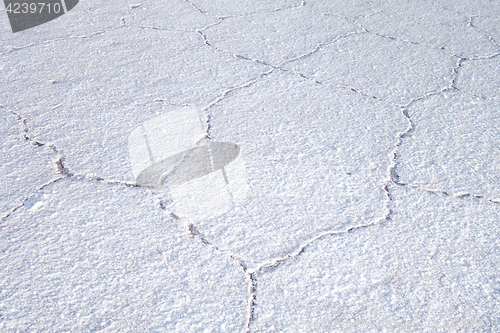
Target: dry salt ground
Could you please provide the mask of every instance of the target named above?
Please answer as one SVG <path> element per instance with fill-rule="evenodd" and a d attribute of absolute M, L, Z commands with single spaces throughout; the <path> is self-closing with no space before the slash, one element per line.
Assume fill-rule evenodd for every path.
<path fill-rule="evenodd" d="M 273 1 L 141 0 L 134 2 L 81 0 L 75 8 L 53 21 L 13 34 L 4 7 L 0 8 L 0 264 L 0 332 L 500 332 L 500 3 L 496 0 Z"/>

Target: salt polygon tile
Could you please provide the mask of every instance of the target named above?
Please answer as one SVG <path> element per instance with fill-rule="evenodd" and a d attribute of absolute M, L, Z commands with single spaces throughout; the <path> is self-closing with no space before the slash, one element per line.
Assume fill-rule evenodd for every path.
<path fill-rule="evenodd" d="M 242 258 L 250 265 L 283 256 L 297 248 L 301 243 L 325 231 L 339 231 L 374 222 L 386 215 L 385 203 L 389 200 L 383 186 L 388 179 L 389 154 L 395 145 L 397 133 L 404 130 L 408 124 L 399 110 L 381 101 L 365 97 L 345 89 L 337 89 L 305 80 L 289 73 L 275 73 L 263 78 L 253 85 L 226 98 L 210 110 L 212 120 L 210 134 L 214 141 L 233 142 L 239 145 L 246 167 L 246 175 L 249 188 L 247 199 L 226 214 L 214 219 L 202 219 L 193 221 L 201 233 L 216 244 Z"/>
<path fill-rule="evenodd" d="M 500 200 L 500 136 L 500 118 L 499 113 L 500 105 L 497 101 L 487 100 L 457 92 L 446 92 L 441 94 L 433 96 L 414 104 L 408 108 L 408 114 L 414 125 L 414 130 L 404 137 L 397 153 L 397 164 L 395 170 L 400 182 L 406 183 L 423 188 L 444 191 L 457 196 L 468 194 L 482 196 L 494 200 Z"/>

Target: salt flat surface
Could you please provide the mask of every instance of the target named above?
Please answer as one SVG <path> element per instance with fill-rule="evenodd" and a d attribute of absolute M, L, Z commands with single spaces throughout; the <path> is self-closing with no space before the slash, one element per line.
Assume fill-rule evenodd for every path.
<path fill-rule="evenodd" d="M 56 157 L 50 148 L 45 147 L 45 149 L 25 140 L 23 128 L 23 120 L 14 114 L 4 111 L 0 115 L 0 131 L 2 139 L 2 155 L 0 155 L 0 178 L 2 185 L 0 188 L 0 216 L 5 216 L 21 205 L 24 199 L 46 183 L 57 177 L 54 173 L 52 160 Z"/>
<path fill-rule="evenodd" d="M 338 18 L 324 15 L 310 7 L 303 6 L 295 8 L 268 13 L 258 13 L 227 18 L 222 23 L 206 31 L 208 41 L 215 47 L 237 54 L 246 58 L 255 59 L 271 64 L 279 65 L 286 61 L 302 55 L 314 49 L 318 44 L 334 40 L 341 36 L 358 31 L 361 29 L 345 18 Z M 311 18 L 303 21 L 304 16 Z M 238 30 L 237 35 L 231 32 Z"/>
<path fill-rule="evenodd" d="M 0 10 L 0 130 L 2 141 L 0 160 L 0 330 L 7 332 L 40 331 L 269 332 L 498 332 L 499 269 L 500 99 L 500 6 L 497 1 L 271 1 L 148 0 L 108 2 L 82 0 L 73 10 L 51 22 L 13 35 L 3 6 Z M 164 154 L 206 146 L 221 141 L 241 148 L 237 159 L 213 172 L 170 189 L 136 187 L 136 176 Z M 197 199 L 212 206 L 202 212 L 195 204 Z M 181 123 L 189 124 L 186 130 L 169 128 Z"/>
<path fill-rule="evenodd" d="M 413 130 L 404 137 L 396 170 L 399 177 L 398 181 L 429 189 L 438 189 L 454 195 L 473 194 L 500 202 L 500 167 L 498 162 L 500 158 L 500 104 L 496 101 L 488 100 L 473 96 L 461 94 L 453 91 L 434 96 L 408 107 L 408 113 L 414 124 Z M 444 130 L 442 124 L 448 124 L 448 128 Z"/>
<path fill-rule="evenodd" d="M 387 170 L 390 165 L 389 156 L 397 134 L 406 128 L 405 119 L 399 110 L 386 103 L 361 96 L 351 91 L 324 84 L 320 85 L 287 72 L 275 72 L 246 89 L 237 91 L 212 108 L 211 135 L 218 140 L 240 143 L 242 150 L 242 155 L 247 165 L 247 178 L 251 191 L 246 205 L 222 218 L 200 221 L 200 229 L 206 236 L 228 246 L 232 252 L 240 254 L 248 261 L 256 263 L 284 255 L 321 232 L 346 230 L 385 217 L 387 196 L 382 185 L 388 180 Z"/>
<path fill-rule="evenodd" d="M 2 225 L 1 237 L 2 331 L 43 331 L 63 330 L 74 331 L 170 331 L 209 330 L 216 332 L 235 332 L 245 323 L 247 282 L 240 266 L 236 262 L 193 238 L 187 237 L 180 226 L 160 210 L 154 208 L 154 198 L 144 190 L 81 181 L 63 180 L 46 187 L 25 203 L 15 216 Z"/>
<path fill-rule="evenodd" d="M 498 52 L 498 46 L 490 38 L 490 33 L 475 27 L 473 23 L 476 16 L 498 17 L 499 11 L 497 4 L 492 1 L 467 2 L 457 1 L 438 2 L 424 1 L 401 2 L 389 1 L 378 1 L 374 6 L 379 12 L 373 15 L 360 18 L 356 21 L 370 31 L 400 40 L 431 46 L 443 50 L 459 57 L 469 58 L 489 56 Z M 404 13 L 405 19 L 401 19 L 400 13 Z M 492 23 L 486 26 L 493 27 Z"/>
<path fill-rule="evenodd" d="M 449 70 L 456 65 L 457 59 L 450 55 L 436 49 L 403 42 L 368 33 L 349 35 L 333 43 L 324 45 L 316 52 L 288 64 L 284 67 L 321 82 L 351 87 L 360 92 L 369 96 L 374 96 L 397 105 L 404 105 L 421 96 L 448 87 L 453 77 L 453 72 Z M 378 56 L 370 56 L 374 53 Z"/>
<path fill-rule="evenodd" d="M 498 79 L 495 74 L 500 65 L 500 57 L 494 57 L 496 58 L 477 60 L 464 63 L 462 73 L 457 79 L 457 87 L 465 90 L 472 95 L 487 99 L 500 100 L 500 93 L 498 87 Z"/>
<path fill-rule="evenodd" d="M 497 318 L 491 316 L 500 310 L 500 300 L 495 290 L 500 282 L 497 272 L 500 247 L 498 221 L 499 205 L 474 199 L 457 200 L 443 195 L 418 191 L 407 188 L 391 186 L 392 201 L 389 205 L 392 210 L 391 220 L 381 225 L 319 240 L 306 249 L 301 256 L 291 259 L 277 267 L 264 270 L 256 278 L 260 292 L 257 297 L 255 331 L 276 331 L 353 332 L 379 332 L 383 330 L 403 332 L 497 331 Z"/>
<path fill-rule="evenodd" d="M 239 61 L 233 57 L 204 46 L 200 36 L 195 33 L 169 32 L 131 27 L 133 35 L 123 38 L 124 31 L 114 30 L 105 35 L 99 35 L 84 42 L 80 40 L 61 40 L 16 51 L 16 56 L 5 55 L 4 65 L 10 89 L 1 90 L 2 100 L 15 108 L 21 116 L 27 117 L 30 128 L 30 136 L 42 142 L 52 143 L 61 149 L 67 160 L 67 167 L 72 173 L 95 174 L 101 177 L 133 181 L 126 143 L 128 134 L 138 125 L 156 115 L 169 110 L 170 104 L 191 104 L 202 107 L 218 97 L 221 92 L 258 76 L 260 65 Z M 27 61 L 23 66 L 17 65 L 18 57 L 30 58 L 33 53 L 38 54 L 36 62 Z M 24 87 L 18 93 L 12 94 L 16 87 Z M 59 121 L 64 118 L 64 125 Z"/>

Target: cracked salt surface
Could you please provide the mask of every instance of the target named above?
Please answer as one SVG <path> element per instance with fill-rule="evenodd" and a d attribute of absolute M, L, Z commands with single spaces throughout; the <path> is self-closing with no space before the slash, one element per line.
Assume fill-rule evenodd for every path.
<path fill-rule="evenodd" d="M 427 48 L 367 33 L 363 33 L 344 37 L 327 45 L 322 46 L 318 52 L 289 63 L 283 67 L 303 74 L 318 81 L 330 84 L 347 85 L 368 95 L 383 99 L 394 104 L 403 105 L 428 92 L 439 90 L 447 86 L 454 76 L 451 70 L 457 62 L 453 57 L 439 50 Z"/>
<path fill-rule="evenodd" d="M 30 204 L 14 213 L 8 221 L 2 224 L 0 235 L 0 266 L 2 331 L 52 331 L 57 330 L 80 331 L 175 331 L 184 332 L 210 329 L 215 332 L 235 332 L 245 323 L 246 297 L 246 281 L 237 263 L 194 239 L 188 238 L 179 226 L 154 207 L 154 197 L 145 190 L 66 179 L 46 187 L 37 193 Z"/>
<path fill-rule="evenodd" d="M 377 1 L 372 5 L 380 12 L 374 15 L 360 18 L 356 21 L 370 31 L 415 43 L 419 43 L 443 49 L 455 55 L 462 57 L 477 57 L 490 55 L 498 52 L 498 46 L 490 40 L 488 34 L 470 24 L 471 19 L 476 16 L 483 15 L 498 17 L 500 13 L 498 4 L 494 1 L 458 1 L 454 0 L 437 2 L 423 0 L 407 2 Z M 495 26 L 487 24 L 488 28 Z M 405 18 L 401 19 L 402 12 Z"/>
<path fill-rule="evenodd" d="M 460 76 L 457 80 L 457 89 L 464 90 L 469 93 L 482 98 L 489 99 L 500 100 L 499 78 L 497 74 L 500 69 L 500 55 L 491 59 L 487 59 L 471 61 L 468 61 L 463 64 L 463 69 Z"/>
<path fill-rule="evenodd" d="M 405 129 L 404 118 L 398 109 L 385 103 L 364 97 L 348 90 L 320 85 L 292 74 L 278 72 L 269 75 L 246 89 L 234 93 L 210 109 L 212 118 L 210 135 L 216 140 L 240 143 L 241 153 L 247 163 L 247 177 L 252 193 L 244 206 L 221 219 L 200 221 L 199 229 L 210 239 L 216 239 L 249 262 L 257 263 L 289 252 L 314 235 L 329 230 L 341 231 L 383 218 L 385 214 L 385 203 L 388 199 L 383 187 L 389 165 L 388 157 L 397 134 Z"/>
<path fill-rule="evenodd" d="M 185 2 L 189 3 L 200 12 L 209 14 L 213 16 L 222 17 L 247 15 L 262 12 L 272 12 L 297 7 L 302 5 L 304 1 L 298 0 L 258 0 L 254 1 L 238 0 L 223 0 L 219 1 L 201 0 L 192 1 L 184 0 Z"/>
<path fill-rule="evenodd" d="M 398 161 L 395 170 L 399 177 L 399 182 L 411 184 L 418 187 L 432 189 L 437 189 L 457 195 L 468 193 L 500 202 L 500 106 L 498 102 L 468 96 L 452 90 L 439 95 L 432 96 L 408 108 L 408 114 L 414 125 L 413 130 L 403 139 L 398 156 Z M 446 131 L 442 130 L 444 123 L 447 127 Z"/>
<path fill-rule="evenodd" d="M 38 44 L 50 44 L 57 40 L 66 39 L 75 39 L 82 40 L 103 34 L 109 31 L 120 27 L 120 18 L 127 14 L 128 5 L 126 1 L 118 1 L 113 4 L 103 3 L 91 0 L 92 1 L 80 1 L 76 7 L 78 12 L 73 14 L 74 9 L 66 13 L 63 18 L 66 22 L 60 22 L 48 24 L 43 24 L 24 32 L 21 39 L 18 34 L 12 34 L 8 20 L 0 20 L 0 54 L 17 50 L 31 47 Z M 4 7 L 0 7 L 0 12 L 6 16 Z"/>
<path fill-rule="evenodd" d="M 124 17 L 125 23 L 135 24 L 139 26 L 157 29 L 174 30 L 185 30 L 190 31 L 202 29 L 218 22 L 217 18 L 211 15 L 194 11 L 192 5 L 185 1 L 181 0 L 165 2 L 162 6 L 162 10 L 158 10 L 158 5 L 157 1 L 142 1 L 129 11 L 128 15 Z"/>
<path fill-rule="evenodd" d="M 214 26 L 205 32 L 209 41 L 212 46 L 249 58 L 255 59 L 278 66 L 284 62 L 306 53 L 315 47 L 318 43 L 333 40 L 344 34 L 360 31 L 360 28 L 351 23 L 346 19 L 340 19 L 333 17 L 325 16 L 309 7 L 299 7 L 270 13 L 258 13 L 241 17 L 234 17 L 226 19 L 219 25 Z M 309 16 L 308 20 L 301 19 Z M 231 32 L 238 30 L 237 34 Z"/>
<path fill-rule="evenodd" d="M 0 217 L 4 216 L 20 205 L 29 196 L 46 183 L 55 178 L 51 161 L 56 156 L 48 149 L 43 149 L 33 144 L 28 144 L 23 137 L 24 133 L 22 129 L 22 120 L 13 114 L 6 112 L 4 108 L 0 108 L 0 135 L 2 138 L 2 145 L 0 159 L 0 181 L 2 185 L 0 188 Z"/>
<path fill-rule="evenodd" d="M 500 252 L 500 231 L 498 227 L 499 205 L 472 199 L 458 200 L 442 195 L 415 191 L 411 189 L 390 185 L 392 200 L 389 206 L 392 211 L 391 219 L 381 225 L 319 240 L 306 248 L 301 256 L 289 260 L 272 269 L 264 270 L 256 276 L 257 288 L 255 322 L 252 331 L 296 332 L 298 328 L 305 332 L 379 332 L 383 330 L 398 332 L 483 332 L 498 331 L 497 315 L 500 310 L 498 265 Z"/>
<path fill-rule="evenodd" d="M 76 331 L 251 332 L 393 331 L 402 332 L 490 332 L 499 330 L 499 176 L 498 109 L 500 38 L 500 7 L 497 1 L 320 1 L 210 1 L 200 0 L 84 2 L 59 19 L 13 35 L 3 8 L 0 13 L 0 77 L 4 78 L 0 94 L 1 158 L 0 193 L 0 331 Z M 141 124 L 186 108 L 197 110 L 202 131 L 188 141 L 199 147 L 211 142 L 229 142 L 239 145 L 249 190 L 245 201 L 217 218 L 188 217 L 176 211 L 167 192 L 137 187 L 128 153 L 128 136 Z"/>
<path fill-rule="evenodd" d="M 261 69 L 260 65 L 242 61 L 204 46 L 197 33 L 165 32 L 132 27 L 129 36 L 123 36 L 123 32 L 114 30 L 104 35 L 97 36 L 83 43 L 77 40 L 62 40 L 49 44 L 44 44 L 1 56 L 5 68 L 8 87 L 0 92 L 0 98 L 20 115 L 29 118 L 28 125 L 32 137 L 43 142 L 49 142 L 60 148 L 67 161 L 66 167 L 73 172 L 97 175 L 104 178 L 132 180 L 126 142 L 128 134 L 139 124 L 174 107 L 167 104 L 191 104 L 201 107 L 217 97 L 220 91 L 242 83 L 257 76 Z M 36 52 L 38 58 L 37 62 L 26 62 L 26 66 L 18 66 L 18 57 L 31 57 L 32 52 Z M 17 87 L 24 87 L 16 94 L 11 94 Z M 64 117 L 64 125 L 58 121 Z"/>

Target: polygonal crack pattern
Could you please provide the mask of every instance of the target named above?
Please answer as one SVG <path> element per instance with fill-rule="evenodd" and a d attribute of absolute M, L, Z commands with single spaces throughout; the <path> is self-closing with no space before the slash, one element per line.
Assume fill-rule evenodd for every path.
<path fill-rule="evenodd" d="M 190 0 L 95 3 L 66 0 L 67 16 L 13 35 L 6 20 L 0 22 L 0 68 L 6 79 L 0 94 L 2 131 L 0 225 L 2 298 L 0 326 L 4 330 L 60 329 L 72 331 L 119 330 L 164 330 L 172 332 L 212 332 L 343 331 L 393 330 L 414 332 L 498 330 L 498 233 L 500 143 L 498 137 L 500 46 L 500 7 L 493 1 L 370 1 L 218 1 Z M 249 188 L 243 200 L 222 215 L 206 218 L 176 214 L 169 191 L 141 188 L 136 182 L 127 151 L 127 138 L 137 126 L 184 107 L 196 110 L 201 130 L 188 145 L 208 148 L 211 142 L 234 143 L 239 147 Z M 219 167 L 217 160 L 205 159 L 205 173 Z M 174 182 L 181 187 L 190 176 L 183 174 Z"/>

